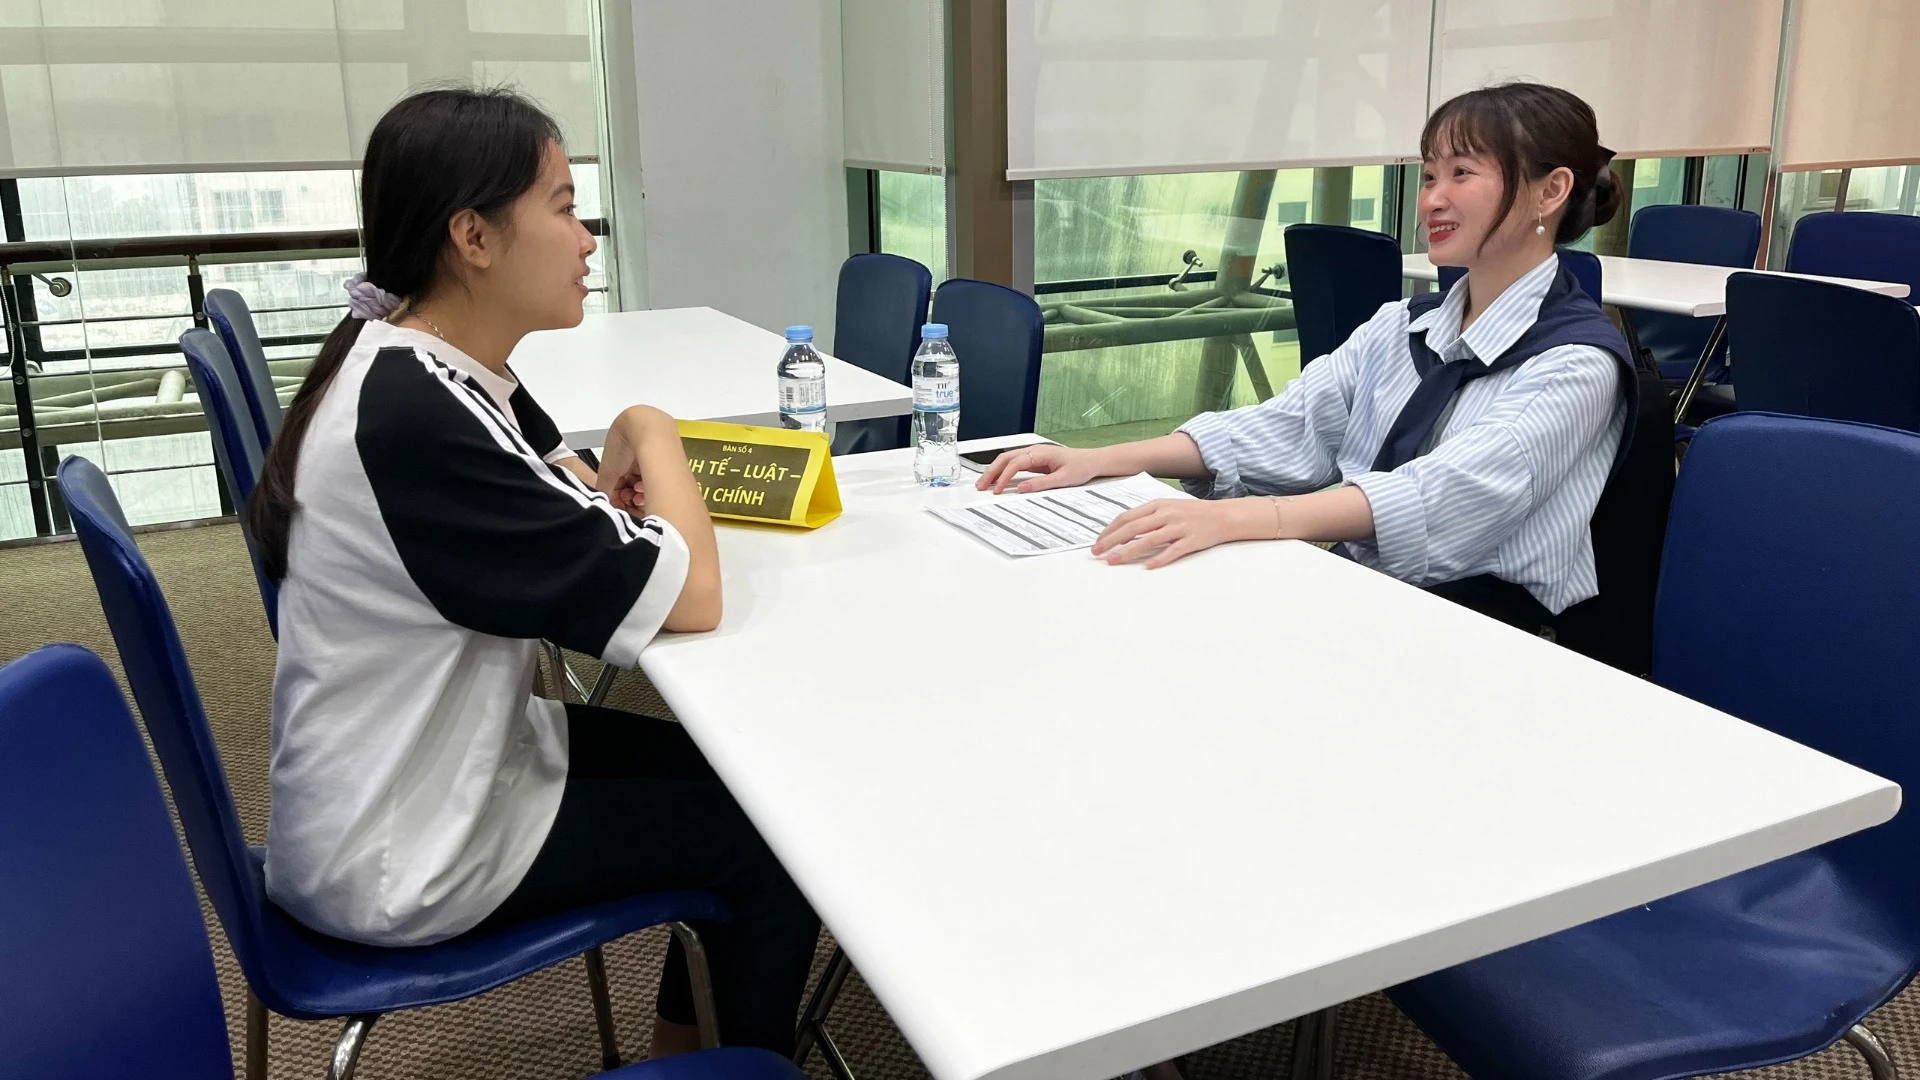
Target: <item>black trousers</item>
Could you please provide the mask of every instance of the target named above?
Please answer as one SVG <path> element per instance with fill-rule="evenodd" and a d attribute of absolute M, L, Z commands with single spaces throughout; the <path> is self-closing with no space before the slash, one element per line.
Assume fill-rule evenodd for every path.
<path fill-rule="evenodd" d="M 731 922 L 695 924 L 707 950 L 723 1044 L 762 1047 L 787 1056 L 792 1052 L 798 1009 L 817 943 L 819 923 L 809 905 L 682 728 L 678 724 L 614 710 L 568 703 L 569 773 L 558 815 L 540 852 L 518 887 L 482 925 L 495 927 L 638 893 L 674 889 L 704 889 L 722 898 L 734 914 Z M 663 1020 L 690 1025 L 696 1021 L 684 956 L 677 939 L 672 942 L 660 983 L 657 1012 Z"/>
<path fill-rule="evenodd" d="M 1488 574 L 1427 587 L 1427 591 L 1499 621 L 1537 635 L 1544 630 L 1551 632 L 1556 630 L 1556 618 L 1523 587 Z"/>

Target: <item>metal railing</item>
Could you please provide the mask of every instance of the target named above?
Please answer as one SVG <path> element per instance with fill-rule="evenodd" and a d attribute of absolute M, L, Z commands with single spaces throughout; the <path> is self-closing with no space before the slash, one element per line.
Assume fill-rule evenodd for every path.
<path fill-rule="evenodd" d="M 81 240 L 0 242 L 0 322 L 4 322 L 6 384 L 0 388 L 0 451 L 20 450 L 37 535 L 46 536 L 71 529 L 52 479 L 58 445 L 205 431 L 207 426 L 174 341 L 165 339 L 104 347 L 47 348 L 46 329 L 107 323 L 188 321 L 206 328 L 204 266 L 360 257 L 358 231 L 341 229 Z M 98 270 L 146 269 L 184 266 L 186 311 L 42 320 L 33 286 L 37 279 L 57 298 L 74 291 L 69 275 Z M 270 360 L 276 389 L 285 396 L 295 391 L 312 357 Z M 147 358 L 157 363 L 82 372 L 57 371 L 66 362 Z M 270 349 L 319 345 L 324 332 L 263 336 L 262 345 Z M 346 309 L 343 302 L 255 308 L 255 316 Z M 590 232 L 606 236 L 605 219 L 583 219 Z M 231 513 L 224 485 L 219 486 L 222 512 Z M 9 220 L 8 234 L 19 235 L 17 221 Z"/>

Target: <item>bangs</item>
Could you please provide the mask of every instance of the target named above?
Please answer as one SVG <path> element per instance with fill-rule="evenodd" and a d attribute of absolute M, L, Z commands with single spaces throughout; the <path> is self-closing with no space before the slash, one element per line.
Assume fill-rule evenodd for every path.
<path fill-rule="evenodd" d="M 1504 103 L 1485 91 L 1473 91 L 1455 97 L 1442 104 L 1429 118 L 1422 132 L 1420 150 L 1423 161 L 1448 156 L 1482 156 L 1505 163 L 1517 157 L 1518 144 L 1522 134 L 1517 120 Z"/>

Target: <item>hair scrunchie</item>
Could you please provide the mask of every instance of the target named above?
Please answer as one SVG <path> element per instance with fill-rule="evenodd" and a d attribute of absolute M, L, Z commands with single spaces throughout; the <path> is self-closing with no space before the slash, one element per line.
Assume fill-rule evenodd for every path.
<path fill-rule="evenodd" d="M 363 271 L 355 275 L 342 284 L 349 297 L 350 316 L 365 321 L 384 321 L 401 305 L 401 299 L 370 282 Z"/>

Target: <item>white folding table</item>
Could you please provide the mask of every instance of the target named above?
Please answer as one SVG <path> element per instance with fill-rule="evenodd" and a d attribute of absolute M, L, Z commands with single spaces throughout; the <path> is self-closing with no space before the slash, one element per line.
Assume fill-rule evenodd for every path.
<path fill-rule="evenodd" d="M 1603 302 L 1625 309 L 1719 319 L 1676 404 L 1676 417 L 1684 417 L 1706 373 L 1710 358 L 1719 349 L 1726 332 L 1725 284 L 1731 274 L 1745 272 L 1777 273 L 1855 287 L 1895 297 L 1906 297 L 1910 291 L 1908 284 L 1811 275 L 1614 256 L 1596 256 L 1601 264 Z M 1425 252 L 1403 255 L 1403 278 L 1421 281 L 1438 281 L 1438 270 Z"/>
<path fill-rule="evenodd" d="M 815 532 L 721 527 L 726 613 L 715 633 L 660 636 L 640 662 L 938 1080 L 1108 1078 L 1794 853 L 1888 819 L 1900 802 L 1896 785 L 1301 542 L 1226 545 L 1156 571 L 1106 565 L 1082 552 L 1012 560 L 922 511 L 992 496 L 914 486 L 908 450 L 838 459 L 844 515 Z"/>
<path fill-rule="evenodd" d="M 766 425 L 778 424 L 776 367 L 785 345 L 783 337 L 708 307 L 589 314 L 578 328 L 529 334 L 509 357 L 514 372 L 559 427 L 566 442 L 576 447 L 602 446 L 608 425 L 623 407 L 650 403 L 678 418 Z M 827 363 L 828 420 L 833 422 L 903 415 L 911 410 L 911 389 L 822 353 Z"/>

